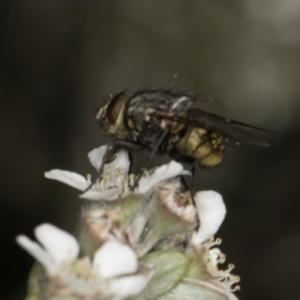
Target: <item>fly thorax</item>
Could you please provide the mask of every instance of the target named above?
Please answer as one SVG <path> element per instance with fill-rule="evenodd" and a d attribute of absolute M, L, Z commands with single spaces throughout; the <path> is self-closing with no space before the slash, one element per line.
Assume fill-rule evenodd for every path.
<path fill-rule="evenodd" d="M 143 135 L 149 135 L 155 133 L 155 131 L 157 131 L 158 124 L 157 124 L 152 120 L 151 116 L 155 109 L 144 107 L 141 105 L 139 106 L 132 106 L 128 109 L 126 121 L 129 129 Z"/>
<path fill-rule="evenodd" d="M 221 163 L 223 159 L 224 145 L 224 139 L 219 131 L 211 130 L 204 128 L 199 128 L 189 127 L 186 132 L 182 135 L 180 139 L 176 145 L 176 149 L 180 154 L 194 158 L 200 165 L 209 167 L 217 165 Z"/>

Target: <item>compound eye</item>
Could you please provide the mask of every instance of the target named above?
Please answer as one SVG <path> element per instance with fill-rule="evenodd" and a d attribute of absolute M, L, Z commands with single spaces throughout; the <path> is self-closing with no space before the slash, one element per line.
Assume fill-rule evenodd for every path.
<path fill-rule="evenodd" d="M 128 97 L 128 94 L 122 92 L 113 97 L 110 103 L 108 104 L 107 109 L 107 118 L 110 124 L 115 124 L 118 118 L 124 104 Z"/>

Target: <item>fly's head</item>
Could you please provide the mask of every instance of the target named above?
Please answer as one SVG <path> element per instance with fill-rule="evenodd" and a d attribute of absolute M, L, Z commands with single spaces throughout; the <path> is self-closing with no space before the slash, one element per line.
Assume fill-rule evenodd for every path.
<path fill-rule="evenodd" d="M 127 135 L 128 135 L 128 131 L 125 118 L 126 112 L 126 108 L 127 104 L 131 97 L 131 96 L 123 91 L 112 98 L 107 104 L 100 108 L 97 114 L 96 118 L 98 122 L 100 129 L 103 133 L 117 138 L 122 140 L 126 139 Z"/>

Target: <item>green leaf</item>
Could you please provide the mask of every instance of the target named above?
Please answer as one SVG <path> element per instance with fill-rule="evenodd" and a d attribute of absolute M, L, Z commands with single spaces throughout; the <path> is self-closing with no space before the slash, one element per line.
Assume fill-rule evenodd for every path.
<path fill-rule="evenodd" d="M 181 282 L 187 272 L 190 265 L 190 258 L 184 254 L 174 251 L 166 251 L 163 250 L 150 253 L 140 258 L 140 261 L 151 266 L 155 272 L 155 273 L 148 285 L 144 291 L 143 294 L 146 299 L 155 299 L 161 295 L 168 292 Z"/>
<path fill-rule="evenodd" d="M 233 293 L 228 293 L 224 290 L 218 287 L 208 283 L 207 286 L 199 284 L 195 280 L 195 283 L 182 282 L 178 285 L 171 291 L 167 294 L 160 297 L 156 300 L 192 300 L 196 299 L 207 300 L 238 300 Z M 201 281 L 198 282 L 201 283 Z"/>

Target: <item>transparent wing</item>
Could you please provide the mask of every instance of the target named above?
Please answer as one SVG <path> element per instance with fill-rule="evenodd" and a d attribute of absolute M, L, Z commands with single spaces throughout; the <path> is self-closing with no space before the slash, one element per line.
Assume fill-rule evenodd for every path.
<path fill-rule="evenodd" d="M 269 143 L 249 132 L 235 125 L 251 128 L 262 131 L 271 132 L 266 130 L 253 126 L 237 121 L 227 119 L 214 114 L 209 113 L 198 109 L 188 109 L 187 111 L 180 113 L 174 112 L 162 112 L 156 117 L 164 119 L 172 120 L 172 121 L 184 123 L 191 126 L 198 127 L 202 127 L 208 129 L 216 129 L 220 131 L 224 136 L 234 140 L 234 141 L 259 146 L 265 147 L 269 147 L 271 145 Z"/>

